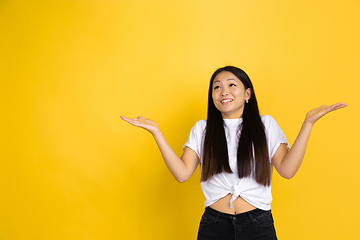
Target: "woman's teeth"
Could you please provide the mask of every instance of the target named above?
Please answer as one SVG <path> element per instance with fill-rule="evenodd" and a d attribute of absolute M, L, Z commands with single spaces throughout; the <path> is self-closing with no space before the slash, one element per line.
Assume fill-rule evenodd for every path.
<path fill-rule="evenodd" d="M 232 102 L 234 100 L 230 99 L 227 99 L 229 100 L 225 100 L 221 101 L 221 103 Z"/>

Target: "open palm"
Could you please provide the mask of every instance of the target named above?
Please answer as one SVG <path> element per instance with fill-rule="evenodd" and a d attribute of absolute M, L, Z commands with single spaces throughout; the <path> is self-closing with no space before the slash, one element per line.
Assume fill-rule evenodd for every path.
<path fill-rule="evenodd" d="M 140 116 L 136 118 L 127 118 L 123 116 L 121 116 L 122 119 L 127 122 L 134 126 L 139 127 L 145 129 L 151 133 L 154 133 L 159 130 L 159 128 L 156 122 L 149 119 L 143 118 L 145 117 L 140 117 Z"/>
<path fill-rule="evenodd" d="M 340 102 L 329 106 L 325 105 L 319 107 L 310 111 L 306 114 L 305 122 L 307 122 L 313 124 L 326 114 L 331 112 L 345 107 L 349 105 Z"/>

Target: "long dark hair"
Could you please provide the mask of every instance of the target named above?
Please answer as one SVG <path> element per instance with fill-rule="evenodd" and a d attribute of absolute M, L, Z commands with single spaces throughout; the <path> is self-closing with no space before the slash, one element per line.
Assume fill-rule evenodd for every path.
<path fill-rule="evenodd" d="M 215 107 L 212 96 L 214 78 L 220 73 L 224 71 L 230 72 L 240 79 L 246 89 L 250 88 L 251 92 L 251 97 L 245 105 L 242 117 L 243 120 L 238 129 L 241 132 L 238 145 L 237 154 L 237 165 L 239 178 L 252 176 L 260 185 L 269 186 L 271 182 L 271 168 L 268 151 L 265 129 L 260 116 L 257 102 L 253 86 L 247 74 L 242 70 L 233 66 L 226 66 L 215 71 L 212 76 L 209 85 L 207 122 L 205 136 L 201 177 L 201 181 L 205 181 L 214 175 L 222 172 L 233 173 L 229 165 L 228 151 L 223 119 L 220 111 Z"/>

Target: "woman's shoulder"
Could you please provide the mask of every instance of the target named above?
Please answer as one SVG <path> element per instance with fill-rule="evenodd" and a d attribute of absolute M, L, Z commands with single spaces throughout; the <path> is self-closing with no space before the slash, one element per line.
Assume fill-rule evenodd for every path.
<path fill-rule="evenodd" d="M 197 138 L 198 136 L 202 136 L 204 134 L 206 126 L 206 120 L 200 120 L 195 123 L 195 124 L 192 128 L 190 132 L 190 136 L 193 136 Z"/>
<path fill-rule="evenodd" d="M 261 115 L 261 120 L 264 122 L 276 121 L 275 120 L 272 116 L 268 115 Z"/>
<path fill-rule="evenodd" d="M 200 134 L 204 132 L 206 127 L 206 120 L 201 120 L 197 121 L 193 127 L 192 126 L 191 132 L 198 134 Z"/>
<path fill-rule="evenodd" d="M 196 124 L 205 124 L 206 125 L 207 120 L 203 119 L 198 121 L 197 120 Z"/>
<path fill-rule="evenodd" d="M 206 127 L 206 125 L 207 121 L 205 120 L 200 120 L 196 122 L 194 126 L 194 128 L 201 128 L 199 129 L 204 128 Z"/>
<path fill-rule="evenodd" d="M 268 115 L 261 115 L 261 119 L 265 127 L 267 128 L 271 126 L 277 125 L 277 122 L 276 121 L 272 116 Z"/>

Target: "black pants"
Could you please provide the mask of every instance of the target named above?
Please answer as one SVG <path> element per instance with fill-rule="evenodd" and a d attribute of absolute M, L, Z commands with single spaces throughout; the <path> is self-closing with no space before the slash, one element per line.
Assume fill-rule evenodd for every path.
<path fill-rule="evenodd" d="M 261 239 L 268 240 L 275 240 L 277 239 L 271 211 L 266 211 L 258 209 L 255 209 L 251 211 L 234 215 L 223 213 L 215 210 L 209 207 L 206 207 L 200 223 L 197 240 L 257 240 Z"/>

